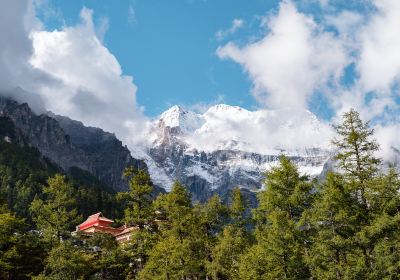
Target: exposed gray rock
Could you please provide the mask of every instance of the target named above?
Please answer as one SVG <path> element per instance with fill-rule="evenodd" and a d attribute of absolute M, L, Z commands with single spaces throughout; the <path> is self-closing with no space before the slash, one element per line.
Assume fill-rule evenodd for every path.
<path fill-rule="evenodd" d="M 127 183 L 123 178 L 123 171 L 128 166 L 133 166 L 139 168 L 146 168 L 145 162 L 132 158 L 129 151 L 113 134 L 105 132 L 99 128 L 86 127 L 81 123 L 64 117 L 47 114 L 35 115 L 26 103 L 21 104 L 10 99 L 0 98 L 0 116 L 9 117 L 13 122 L 15 126 L 22 133 L 27 144 L 38 149 L 43 155 L 48 158 L 68 172 L 71 167 L 76 167 L 89 172 L 95 176 L 106 185 L 111 187 L 115 191 L 127 190 Z"/>
<path fill-rule="evenodd" d="M 181 139 L 182 131 L 177 127 L 170 128 L 161 124 L 157 126 L 159 138 L 157 144 L 149 149 L 149 155 L 166 174 L 173 180 L 177 180 L 189 188 L 192 194 L 194 200 L 203 201 L 207 200 L 210 196 L 216 193 L 225 198 L 232 188 L 238 187 L 246 191 L 249 197 L 254 200 L 255 194 L 263 187 L 262 182 L 264 178 L 264 172 L 272 166 L 276 165 L 279 159 L 279 155 L 265 155 L 235 150 L 218 150 L 210 152 L 198 151 L 190 149 L 186 143 Z M 289 156 L 306 174 L 308 170 L 320 172 L 330 156 L 329 152 L 317 149 L 309 149 L 306 154 L 299 156 Z"/>

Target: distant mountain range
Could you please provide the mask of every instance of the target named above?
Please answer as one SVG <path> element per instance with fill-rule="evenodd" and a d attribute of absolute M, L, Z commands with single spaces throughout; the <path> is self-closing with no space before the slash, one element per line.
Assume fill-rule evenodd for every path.
<path fill-rule="evenodd" d="M 215 193 L 225 196 L 233 187 L 239 187 L 251 197 L 262 188 L 263 173 L 276 165 L 281 154 L 289 156 L 297 165 L 300 171 L 313 177 L 323 176 L 327 170 L 333 168 L 332 151 L 329 145 L 332 133 L 330 126 L 319 121 L 314 114 L 308 111 L 271 110 L 249 111 L 242 108 L 220 104 L 212 107 L 202 114 L 191 111 L 175 105 L 152 121 L 146 136 L 148 140 L 146 145 L 138 147 L 127 147 L 111 133 L 106 132 L 99 128 L 87 127 L 80 122 L 50 113 L 36 115 L 26 103 L 21 103 L 5 98 L 0 98 L 0 117 L 9 117 L 17 129 L 15 141 L 19 141 L 21 145 L 28 145 L 38 149 L 42 155 L 58 165 L 68 173 L 74 166 L 90 173 L 113 191 L 124 191 L 128 189 L 127 183 L 123 177 L 123 171 L 128 166 L 148 169 L 157 188 L 169 190 L 176 179 L 188 187 L 195 200 L 203 201 Z M 393 150 L 395 154 L 400 154 L 397 150 Z"/>
<path fill-rule="evenodd" d="M 187 186 L 194 195 L 195 199 L 202 201 L 215 192 L 224 196 L 236 186 L 254 193 L 262 188 L 263 173 L 278 163 L 279 155 L 286 154 L 298 165 L 301 172 L 314 176 L 319 176 L 331 157 L 331 151 L 328 147 L 331 131 L 329 126 L 320 122 L 313 114 L 307 111 L 303 111 L 290 114 L 287 110 L 273 111 L 249 111 L 242 108 L 222 104 L 211 107 L 203 114 L 196 113 L 175 105 L 165 112 L 158 118 L 154 120 L 148 137 L 149 143 L 147 150 L 148 155 L 147 162 L 154 180 L 157 184 L 165 186 L 167 190 L 174 180 L 178 180 Z"/>

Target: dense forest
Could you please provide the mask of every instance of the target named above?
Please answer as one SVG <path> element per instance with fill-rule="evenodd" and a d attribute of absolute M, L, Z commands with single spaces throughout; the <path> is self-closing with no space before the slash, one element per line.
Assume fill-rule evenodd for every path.
<path fill-rule="evenodd" d="M 338 135 L 331 141 L 336 147 L 336 168 L 322 180 L 311 179 L 299 173 L 297 168 L 286 156 L 281 156 L 279 165 L 265 173 L 265 188 L 258 193 L 258 206 L 252 210 L 239 189 L 232 190 L 229 201 L 224 204 L 218 196 L 213 196 L 204 204 L 193 202 L 187 189 L 177 181 L 169 193 L 159 195 L 154 199 L 152 182 L 148 173 L 143 170 L 128 169 L 125 174 L 130 186 L 130 192 L 113 194 L 88 174 L 80 170 L 67 174 L 46 160 L 34 149 L 0 141 L 0 279 L 211 279 L 400 279 L 400 177 L 394 167 L 384 168 L 381 160 L 375 156 L 378 147 L 368 123 L 362 121 L 355 110 L 344 113 L 342 123 L 334 127 Z M 97 234 L 86 240 L 69 234 L 83 218 L 99 210 L 120 222 L 138 226 L 140 230 L 134 232 L 129 243 L 119 246 L 111 235 Z M 0 135 L 13 124 L 1 119 Z M 155 218 L 164 222 L 154 224 Z"/>

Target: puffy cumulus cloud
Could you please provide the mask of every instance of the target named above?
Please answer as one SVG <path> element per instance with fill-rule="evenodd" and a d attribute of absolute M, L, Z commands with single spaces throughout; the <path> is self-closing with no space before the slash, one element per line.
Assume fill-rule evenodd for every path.
<path fill-rule="evenodd" d="M 57 114 L 65 115 L 81 121 L 87 125 L 99 127 L 114 133 L 127 144 L 135 144 L 141 140 L 140 135 L 143 135 L 143 128 L 147 122 L 136 102 L 136 88 L 132 77 L 124 75 L 118 61 L 102 43 L 99 37 L 103 36 L 107 28 L 107 21 L 103 20 L 100 26 L 94 26 L 92 18 L 92 11 L 85 8 L 81 10 L 81 22 L 75 26 L 65 26 L 61 30 L 45 31 L 42 24 L 35 16 L 35 8 L 39 8 L 47 1 L 19 0 L 21 1 L 6 0 L 1 3 L 0 16 L 0 83 L 0 95 L 12 97 L 17 100 L 27 102 L 38 112 L 46 110 L 50 110 Z"/>
<path fill-rule="evenodd" d="M 333 122 L 338 122 L 343 112 L 353 108 L 357 109 L 365 120 L 371 120 L 376 129 L 376 135 L 382 147 L 382 155 L 388 158 L 389 154 L 393 154 L 392 147 L 400 149 L 399 129 L 397 116 L 400 111 L 399 97 L 400 89 L 400 2 L 396 0 L 369 0 L 364 3 L 370 7 L 363 11 L 341 9 L 337 6 L 334 10 L 326 7 L 333 7 L 333 1 L 320 1 L 323 10 L 318 23 L 310 16 L 299 12 L 291 1 L 283 0 L 280 5 L 278 13 L 266 16 L 267 32 L 263 38 L 240 47 L 231 42 L 217 49 L 218 56 L 223 59 L 230 59 L 241 64 L 253 83 L 255 96 L 263 107 L 285 108 L 290 107 L 310 108 L 309 98 L 316 93 L 324 95 L 334 113 Z"/>
<path fill-rule="evenodd" d="M 375 0 L 373 2 L 377 9 L 366 26 L 363 26 L 360 41 L 361 48 L 358 66 L 358 70 L 360 74 L 360 82 L 364 91 L 374 91 L 378 90 L 389 91 L 391 87 L 396 85 L 400 80 L 400 1 L 394 0 Z"/>
<path fill-rule="evenodd" d="M 29 38 L 30 25 L 34 23 L 32 16 L 32 4 L 28 1 L 20 1 L 6 0 L 2 2 L 2 7 L 0 10 L 0 33 L 1 37 L 0 44 L 0 89 L 2 92 L 11 90 L 21 84 L 30 82 L 28 77 L 32 75 L 32 70 L 28 62 L 33 50 L 31 42 Z"/>
<path fill-rule="evenodd" d="M 29 35 L 32 30 L 36 30 L 42 27 L 41 23 L 35 17 L 35 10 L 32 1 L 26 0 L 17 1 L 9 0 L 1 1 L 0 16 L 0 96 L 12 97 L 16 100 L 22 102 L 29 102 L 32 108 L 38 113 L 44 111 L 44 105 L 39 94 L 28 92 L 23 89 L 28 89 L 34 92 L 38 89 L 38 85 L 42 83 L 52 83 L 53 79 L 41 71 L 33 68 L 29 61 L 33 51 L 33 47 Z"/>
<path fill-rule="evenodd" d="M 49 84 L 43 84 L 40 90 L 45 100 L 47 108 L 57 113 L 69 116 L 82 121 L 88 125 L 101 127 L 109 131 L 115 132 L 123 139 L 127 139 L 125 124 L 141 117 L 140 111 L 138 111 L 135 99 L 137 88 L 133 83 L 132 77 L 123 75 L 121 67 L 116 59 L 97 37 L 92 18 L 92 11 L 84 8 L 81 13 L 82 22 L 75 26 L 64 27 L 61 31 L 36 31 L 32 33 L 34 53 L 30 61 L 33 66 L 57 79 L 59 83 Z"/>
<path fill-rule="evenodd" d="M 264 106 L 273 108 L 294 107 L 307 108 L 307 102 L 316 90 L 321 89 L 329 83 L 334 83 L 341 77 L 348 60 L 342 42 L 336 38 L 334 34 L 323 30 L 316 24 L 312 18 L 299 12 L 291 1 L 283 1 L 280 6 L 278 14 L 266 17 L 268 33 L 260 40 L 241 48 L 231 42 L 222 47 L 218 48 L 217 53 L 220 58 L 231 59 L 241 64 L 250 77 L 254 85 L 254 95 Z"/>

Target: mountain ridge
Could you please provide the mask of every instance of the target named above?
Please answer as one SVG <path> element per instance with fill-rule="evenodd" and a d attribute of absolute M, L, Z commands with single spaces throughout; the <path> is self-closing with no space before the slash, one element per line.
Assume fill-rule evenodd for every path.
<path fill-rule="evenodd" d="M 220 104 L 211 107 L 202 114 L 190 111 L 180 106 L 174 106 L 169 109 L 153 120 L 148 140 L 147 154 L 152 162 L 157 165 L 157 169 L 165 173 L 162 179 L 164 183 L 168 181 L 165 176 L 169 177 L 170 184 L 177 179 L 189 188 L 194 195 L 195 200 L 203 201 L 216 192 L 224 197 L 232 188 L 237 187 L 256 192 L 262 188 L 263 173 L 276 165 L 281 154 L 285 154 L 298 164 L 300 171 L 316 177 L 322 173 L 325 165 L 331 156 L 331 152 L 322 142 L 329 142 L 326 136 L 327 126 L 321 122 L 310 112 L 301 112 L 300 119 L 294 115 L 287 117 L 287 111 L 277 111 L 269 110 L 249 111 L 239 107 Z M 263 143 L 263 139 L 277 137 L 272 133 L 285 134 L 287 130 L 291 133 L 290 137 L 298 137 L 291 130 L 297 130 L 308 129 L 302 134 L 312 138 L 321 134 L 327 139 L 321 139 L 319 145 L 296 146 L 292 149 L 287 149 L 274 144 L 278 143 L 277 139 Z M 261 135 L 262 129 L 266 130 L 265 135 Z M 171 186 L 166 186 L 167 191 Z M 255 136 L 250 135 L 251 131 Z"/>
<path fill-rule="evenodd" d="M 68 172 L 71 168 L 76 167 L 89 172 L 114 191 L 123 191 L 128 189 L 127 183 L 123 176 L 124 169 L 128 166 L 133 166 L 137 168 L 146 169 L 147 167 L 143 161 L 133 158 L 127 147 L 111 133 L 105 132 L 102 129 L 84 126 L 81 122 L 74 121 L 66 117 L 58 116 L 51 113 L 43 114 L 38 115 L 32 111 L 27 103 L 20 103 L 9 98 L 0 97 L 0 116 L 5 117 L 9 117 L 24 137 L 26 144 L 38 149 L 42 154 Z"/>

